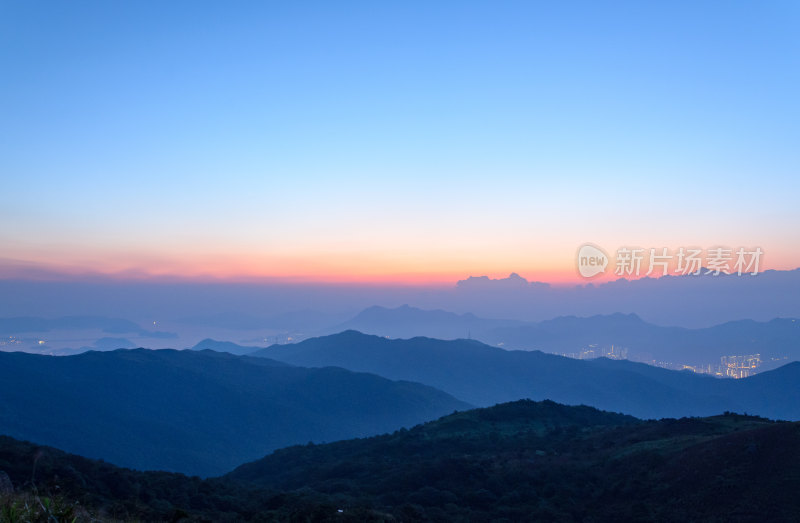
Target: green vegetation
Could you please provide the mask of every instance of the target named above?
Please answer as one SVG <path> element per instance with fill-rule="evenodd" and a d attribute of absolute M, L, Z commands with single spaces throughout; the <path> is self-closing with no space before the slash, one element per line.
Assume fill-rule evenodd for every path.
<path fill-rule="evenodd" d="M 240 467 L 222 478 L 204 479 L 165 472 L 137 472 L 7 438 L 0 438 L 0 469 L 7 472 L 23 500 L 35 488 L 49 499 L 58 493 L 61 507 L 74 507 L 74 517 L 90 513 L 95 520 L 240 521 L 580 521 L 656 520 L 661 521 L 766 521 L 797 520 L 800 510 L 800 423 L 775 422 L 758 417 L 730 414 L 711 417 L 646 421 L 589 408 L 523 400 L 484 409 L 457 412 L 433 422 L 381 436 L 322 445 L 311 444 L 287 448 Z"/>
<path fill-rule="evenodd" d="M 14 494 L 0 494 L 0 523 L 21 523 L 25 522 L 38 523 L 49 523 L 53 522 L 62 523 L 75 523 L 85 521 L 91 521 L 91 517 L 76 503 L 71 503 L 59 497 L 55 498 L 42 497 L 32 493 L 26 493 Z"/>

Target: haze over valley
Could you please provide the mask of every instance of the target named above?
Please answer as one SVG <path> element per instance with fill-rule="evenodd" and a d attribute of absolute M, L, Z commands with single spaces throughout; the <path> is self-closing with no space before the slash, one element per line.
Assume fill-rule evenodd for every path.
<path fill-rule="evenodd" d="M 1 0 L 0 13 L 0 523 L 195 522 L 728 522 L 800 521 L 800 97 L 800 4 L 793 2 L 624 2 L 573 0 L 565 2 L 293 2 Z"/>

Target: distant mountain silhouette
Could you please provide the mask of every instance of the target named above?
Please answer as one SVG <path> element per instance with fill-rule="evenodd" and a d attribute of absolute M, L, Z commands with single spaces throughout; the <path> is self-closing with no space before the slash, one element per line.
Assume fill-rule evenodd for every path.
<path fill-rule="evenodd" d="M 139 325 L 131 321 L 123 319 L 98 316 L 69 316 L 54 318 L 47 318 L 28 316 L 24 317 L 18 317 L 0 318 L 0 335 L 7 336 L 31 333 L 41 333 L 58 330 L 82 330 L 97 329 L 110 334 L 136 334 L 140 336 L 155 338 L 176 338 L 174 333 L 146 330 Z"/>
<path fill-rule="evenodd" d="M 259 329 L 313 335 L 340 324 L 371 305 L 396 307 L 405 303 L 424 309 L 440 309 L 461 314 L 472 313 L 479 317 L 539 321 L 567 315 L 586 316 L 619 312 L 635 313 L 649 323 L 699 328 L 739 319 L 766 321 L 778 317 L 800 317 L 800 269 L 788 270 L 768 270 L 755 276 L 711 276 L 693 277 L 675 276 L 572 285 L 549 285 L 516 277 L 493 279 L 476 275 L 451 285 L 421 286 L 373 285 L 329 285 L 274 283 L 259 284 L 137 281 L 115 281 L 111 279 L 92 281 L 29 281 L 22 279 L 0 279 L 0 296 L 15 296 L 13 300 L 0 301 L 0 316 L 106 315 L 111 311 L 118 317 L 157 319 L 165 324 L 181 323 L 188 327 L 216 326 L 226 329 Z M 319 313 L 287 312 L 304 310 L 310 303 Z M 222 337 L 204 328 L 201 336 Z M 191 339 L 199 339 L 196 328 Z"/>
<path fill-rule="evenodd" d="M 301 310 L 261 316 L 244 313 L 223 313 L 208 315 L 187 317 L 179 319 L 179 323 L 204 327 L 216 327 L 234 330 L 250 330 L 269 329 L 314 332 L 331 326 L 341 321 L 341 314 L 331 314 L 310 310 Z"/>
<path fill-rule="evenodd" d="M 350 320 L 338 326 L 335 331 L 356 330 L 360 332 L 395 338 L 408 338 L 418 336 L 432 337 L 442 339 L 455 339 L 473 336 L 477 337 L 499 328 L 507 328 L 526 325 L 525 322 L 513 320 L 496 320 L 480 318 L 470 313 L 458 314 L 441 310 L 424 310 L 406 305 L 395 308 L 388 308 L 377 306 L 369 307 Z"/>
<path fill-rule="evenodd" d="M 528 325 L 497 328 L 485 335 L 490 343 L 501 343 L 510 348 L 528 348 L 544 350 L 551 352 L 576 352 L 591 345 L 606 347 L 613 345 L 627 348 L 630 354 L 642 359 L 690 364 L 718 363 L 721 356 L 759 354 L 769 363 L 770 358 L 789 358 L 785 362 L 800 359 L 800 321 L 789 318 L 780 318 L 765 322 L 746 320 L 733 321 L 711 327 L 699 329 L 688 329 L 680 327 L 663 327 L 649 324 L 633 314 L 614 314 L 584 318 L 563 317 Z"/>
<path fill-rule="evenodd" d="M 434 303 L 433 308 L 472 312 L 480 316 L 529 320 L 540 320 L 565 315 L 587 316 L 617 312 L 635 312 L 647 320 L 663 325 L 680 325 L 690 327 L 706 327 L 734 319 L 750 318 L 765 321 L 777 317 L 800 317 L 800 269 L 782 271 L 768 270 L 755 275 L 733 275 L 667 276 L 629 280 L 623 278 L 603 283 L 588 282 L 583 285 L 557 287 L 512 276 L 505 279 L 490 279 L 486 277 L 472 277 L 458 282 L 451 300 L 420 301 L 408 303 Z"/>
<path fill-rule="evenodd" d="M 576 353 L 592 345 L 608 348 L 612 346 L 627 348 L 629 357 L 645 360 L 665 361 L 691 365 L 719 363 L 721 356 L 760 354 L 768 365 L 770 358 L 789 358 L 780 364 L 800 359 L 800 320 L 781 318 L 765 322 L 746 320 L 734 321 L 711 327 L 699 329 L 657 326 L 646 322 L 634 314 L 615 314 L 586 317 L 567 316 L 539 322 L 479 318 L 471 314 L 460 315 L 439 310 L 428 311 L 406 306 L 396 308 L 370 307 L 342 325 L 342 329 L 351 329 L 366 333 L 395 338 L 407 338 L 422 336 L 444 339 L 471 338 L 490 344 L 512 349 L 534 349 L 552 353 Z"/>
<path fill-rule="evenodd" d="M 707 415 L 728 410 L 795 420 L 800 418 L 800 364 L 794 364 L 744 380 L 725 380 L 684 372 L 671 371 L 629 361 L 593 360 L 577 360 L 535 351 L 508 351 L 472 340 L 446 341 L 421 337 L 404 340 L 397 340 L 347 331 L 339 334 L 310 339 L 293 345 L 274 345 L 251 354 L 309 367 L 337 366 L 355 371 L 374 373 L 389 378 L 415 381 L 433 386 L 469 403 L 482 406 L 525 398 L 537 400 L 546 399 L 572 405 L 583 404 L 646 418 Z"/>
<path fill-rule="evenodd" d="M 196 351 L 206 350 L 210 350 L 218 352 L 225 352 L 236 355 L 245 355 L 262 349 L 264 347 L 250 346 L 243 346 L 232 342 L 224 341 L 219 341 L 208 338 L 197 343 L 197 344 L 191 348 Z"/>
<path fill-rule="evenodd" d="M 432 387 L 406 382 L 394 382 L 377 376 L 338 369 L 303 369 L 266 359 L 239 357 L 211 351 L 133 350 L 85 353 L 77 356 L 59 357 L 0 352 L 0 433 L 54 446 L 89 457 L 105 459 L 116 464 L 141 469 L 158 469 L 204 475 L 223 473 L 237 465 L 289 444 L 326 441 L 371 435 L 432 419 L 468 405 Z"/>

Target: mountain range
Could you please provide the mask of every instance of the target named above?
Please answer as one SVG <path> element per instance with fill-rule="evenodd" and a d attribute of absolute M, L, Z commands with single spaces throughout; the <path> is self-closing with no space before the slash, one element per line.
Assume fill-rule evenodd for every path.
<path fill-rule="evenodd" d="M 490 346 L 474 340 L 442 340 L 420 337 L 409 339 L 390 339 L 349 330 L 339 334 L 315 338 L 294 344 L 267 347 L 251 354 L 306 367 L 339 367 L 354 371 L 373 373 L 390 379 L 415 381 L 435 387 L 473 405 L 482 406 L 525 398 L 538 400 L 547 399 L 571 405 L 583 404 L 645 418 L 674 417 L 694 415 L 710 415 L 724 411 L 749 412 L 773 418 L 800 420 L 800 362 L 791 364 L 741 380 L 722 379 L 686 372 L 672 371 L 638 363 L 605 359 L 580 360 L 534 351 L 513 351 Z"/>
<path fill-rule="evenodd" d="M 209 475 L 218 474 L 284 446 L 309 441 L 320 442 L 372 435 L 430 420 L 469 405 L 428 386 L 334 368 L 316 369 L 299 368 L 268 359 L 240 357 L 218 352 L 138 349 L 94 352 L 62 357 L 0 352 L 0 433 L 53 446 L 91 458 L 100 458 L 122 466 Z"/>
<path fill-rule="evenodd" d="M 711 326 L 735 319 L 766 321 L 778 317 L 800 317 L 800 270 L 768 270 L 755 276 L 671 276 L 557 286 L 516 277 L 493 279 L 477 275 L 447 286 L 328 285 L 272 283 L 172 282 L 127 281 L 110 278 L 91 281 L 68 281 L 56 278 L 31 280 L 0 278 L 0 295 L 14 298 L 0 302 L 0 317 L 19 316 L 55 317 L 68 315 L 89 316 L 109 316 L 154 321 L 178 329 L 177 323 L 205 328 L 200 337 L 212 336 L 208 326 L 285 329 L 309 335 L 318 334 L 373 305 L 396 307 L 405 303 L 426 310 L 440 309 L 460 313 L 471 313 L 484 318 L 500 318 L 524 321 L 541 321 L 564 315 L 589 316 L 619 312 L 635 313 L 650 323 L 697 328 Z"/>
<path fill-rule="evenodd" d="M 243 465 L 221 477 L 206 479 L 165 472 L 140 472 L 70 454 L 60 450 L 0 436 L 0 508 L 21 520 L 103 521 L 108 520 L 183 521 L 336 521 L 351 522 L 406 521 L 688 521 L 793 521 L 800 511 L 800 425 L 732 414 L 710 417 L 644 421 L 587 407 L 569 407 L 550 402 L 521 401 L 456 413 L 412 428 L 370 438 L 290 447 Z"/>
<path fill-rule="evenodd" d="M 800 321 L 792 318 L 779 318 L 763 322 L 748 320 L 732 321 L 706 328 L 665 327 L 645 322 L 637 315 L 619 313 L 586 317 L 566 316 L 538 322 L 481 318 L 471 314 L 460 314 L 439 310 L 423 310 L 406 305 L 396 308 L 370 307 L 336 328 L 337 332 L 350 329 L 365 333 L 394 338 L 408 338 L 419 336 L 443 339 L 472 338 L 490 344 L 512 349 L 537 350 L 553 353 L 575 353 L 592 348 L 609 348 L 613 346 L 626 349 L 629 357 L 638 361 L 654 361 L 701 365 L 719 362 L 722 356 L 760 354 L 765 363 L 773 366 L 800 359 Z"/>
<path fill-rule="evenodd" d="M 104 316 L 22 317 L 0 318 L 1 350 L 23 350 L 27 352 L 55 355 L 73 354 L 87 351 L 142 346 L 153 348 L 185 348 L 206 337 L 229 340 L 244 347 L 299 340 L 350 330 L 395 338 L 409 338 L 420 336 L 442 339 L 468 338 L 509 349 L 538 350 L 558 354 L 578 355 L 585 353 L 592 357 L 609 353 L 613 346 L 616 354 L 624 353 L 628 359 L 678 368 L 686 365 L 705 368 L 719 366 L 723 357 L 761 355 L 760 371 L 775 368 L 788 362 L 800 360 L 800 319 L 779 317 L 766 321 L 742 319 L 699 328 L 657 325 L 646 321 L 636 314 L 617 313 L 589 316 L 562 316 L 540 321 L 526 321 L 504 318 L 486 318 L 470 313 L 460 314 L 439 309 L 425 309 L 404 305 L 391 308 L 372 305 L 342 322 L 342 313 L 332 314 L 306 310 L 261 316 L 247 314 L 227 313 L 183 318 L 170 322 L 158 322 L 159 326 L 165 325 L 171 332 L 148 330 L 129 320 Z M 528 289 L 531 285 L 519 283 L 520 278 L 507 283 L 477 278 L 466 287 L 499 285 L 501 289 Z M 248 352 L 232 346 L 227 351 L 242 354 Z M 739 285 L 753 285 L 747 279 Z"/>
<path fill-rule="evenodd" d="M 794 363 L 744 379 L 732 380 L 667 370 L 639 363 L 606 359 L 578 360 L 536 351 L 506 350 L 473 340 L 393 339 L 349 331 L 288 345 L 275 345 L 241 356 L 206 349 L 250 351 L 255 348 L 205 339 L 206 350 L 117 350 L 59 357 L 0 351 L 0 433 L 137 469 L 154 469 L 209 476 L 221 473 L 280 448 L 307 442 L 321 443 L 356 437 L 366 437 L 414 425 L 454 411 L 524 399 L 554 401 L 569 405 L 585 405 L 640 418 L 707 416 L 730 411 L 788 420 L 800 420 L 800 363 Z"/>

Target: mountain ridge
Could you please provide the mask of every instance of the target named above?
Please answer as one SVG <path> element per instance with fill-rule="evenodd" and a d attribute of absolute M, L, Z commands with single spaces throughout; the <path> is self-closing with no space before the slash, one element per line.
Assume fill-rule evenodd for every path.
<path fill-rule="evenodd" d="M 419 335 L 442 339 L 474 338 L 488 344 L 513 349 L 532 350 L 536 349 L 551 353 L 575 353 L 595 347 L 608 349 L 612 346 L 625 348 L 631 358 L 641 361 L 653 360 L 695 365 L 719 362 L 721 356 L 761 354 L 767 364 L 771 364 L 770 358 L 800 359 L 800 322 L 793 318 L 774 318 L 768 321 L 742 320 L 727 321 L 710 327 L 694 328 L 655 325 L 646 321 L 638 314 L 620 312 L 587 316 L 567 315 L 535 322 L 481 318 L 472 314 L 461 315 L 441 310 L 428 311 L 406 305 L 396 308 L 370 307 L 337 327 L 338 331 L 352 329 L 365 333 L 396 338 L 409 338 Z"/>
<path fill-rule="evenodd" d="M 236 356 L 220 352 L 134 349 L 102 352 L 92 351 L 74 356 L 44 356 L 21 353 L 0 353 L 0 426 L 7 435 L 35 441 L 94 458 L 141 469 L 154 467 L 203 475 L 225 472 L 234 466 L 291 443 L 330 441 L 349 437 L 370 435 L 418 423 L 470 405 L 432 387 L 406 381 L 394 381 L 366 373 L 355 373 L 340 368 L 306 369 L 267 359 Z"/>
<path fill-rule="evenodd" d="M 536 351 L 512 351 L 490 346 L 475 340 L 442 340 L 420 337 L 405 340 L 391 339 L 349 331 L 338 334 L 314 338 L 290 345 L 274 345 L 252 353 L 253 357 L 263 356 L 306 367 L 324 367 L 333 366 L 377 374 L 392 379 L 405 379 L 430 385 L 474 405 L 483 406 L 526 398 L 537 400 L 548 399 L 569 405 L 584 404 L 646 418 L 706 415 L 724 411 L 744 411 L 786 419 L 800 419 L 800 402 L 789 401 L 800 388 L 800 365 L 793 365 L 775 375 L 776 383 L 770 384 L 771 371 L 759 374 L 759 379 L 727 380 L 686 372 L 672 371 L 634 362 L 603 359 L 595 360 L 578 360 Z"/>
<path fill-rule="evenodd" d="M 0 466 L 16 489 L 9 502 L 37 510 L 46 495 L 50 512 L 62 513 L 79 522 L 104 520 L 279 521 L 293 520 L 380 521 L 527 520 L 592 521 L 645 520 L 674 521 L 692 520 L 789 521 L 800 512 L 800 423 L 776 422 L 759 417 L 727 414 L 701 418 L 666 419 L 646 421 L 585 406 L 567 406 L 548 401 L 521 400 L 485 408 L 455 412 L 413 427 L 371 437 L 316 445 L 293 445 L 242 465 L 220 477 L 204 479 L 175 473 L 131 470 L 0 435 Z"/>

